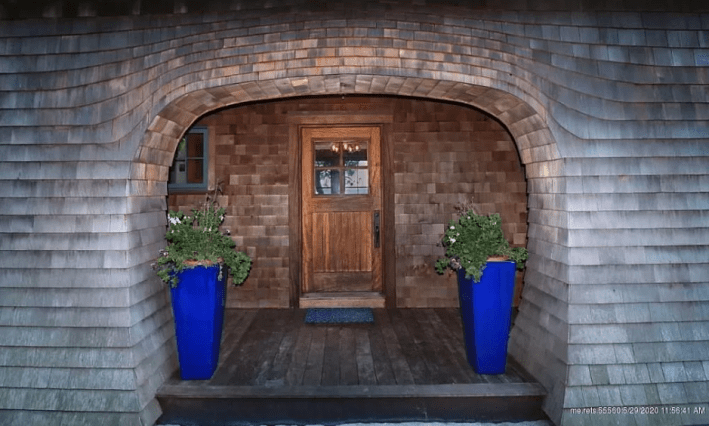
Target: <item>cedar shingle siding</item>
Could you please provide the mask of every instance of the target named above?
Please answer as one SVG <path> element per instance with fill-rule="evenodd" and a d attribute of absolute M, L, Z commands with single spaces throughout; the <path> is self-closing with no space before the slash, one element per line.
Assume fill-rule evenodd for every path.
<path fill-rule="evenodd" d="M 251 2 L 206 0 L 202 2 L 4 2 L 0 7 L 0 355 L 0 424 L 151 425 L 161 413 L 154 392 L 176 368 L 173 324 L 165 289 L 149 266 L 163 244 L 168 172 L 180 135 L 207 113 L 249 102 L 254 110 L 268 108 L 258 102 L 313 95 L 393 95 L 429 99 L 392 101 L 413 117 L 390 124 L 395 156 L 396 214 L 421 225 L 397 223 L 397 303 L 409 306 L 451 302 L 450 287 L 430 288 L 418 268 L 431 249 L 439 212 L 422 201 L 424 188 L 443 193 L 447 203 L 489 182 L 491 194 L 503 193 L 507 176 L 485 181 L 463 178 L 457 161 L 472 155 L 440 144 L 444 135 L 479 125 L 474 110 L 436 102 L 452 101 L 483 110 L 510 132 L 503 153 L 493 150 L 494 173 L 508 173 L 518 154 L 526 183 L 526 210 L 519 201 L 492 197 L 490 208 L 527 212 L 527 229 L 514 229 L 515 243 L 525 234 L 530 253 L 519 315 L 511 335 L 510 352 L 549 392 L 544 409 L 556 424 L 709 424 L 706 399 L 709 376 L 709 100 L 709 9 L 693 2 L 608 2 L 581 10 L 571 2 L 514 2 L 516 6 L 424 1 L 376 2 Z M 236 152 L 239 125 L 216 131 L 215 171 L 229 167 L 231 197 L 250 197 L 270 213 L 249 223 L 237 205 L 230 227 L 249 226 L 253 235 L 232 234 L 259 255 L 248 300 L 286 301 L 288 265 L 283 263 L 286 228 L 284 153 L 277 121 L 247 124 L 261 144 Z M 583 408 L 608 405 L 704 408 L 704 414 L 688 413 L 626 416 L 583 414 Z M 417 104 L 450 109 L 451 115 L 472 114 L 469 119 L 444 120 L 435 114 L 416 122 Z M 432 161 L 413 162 L 410 153 L 426 146 Z M 231 163 L 239 155 L 252 155 L 256 164 Z M 470 188 L 449 186 L 442 173 Z M 253 182 L 253 176 L 273 176 L 274 182 Z"/>

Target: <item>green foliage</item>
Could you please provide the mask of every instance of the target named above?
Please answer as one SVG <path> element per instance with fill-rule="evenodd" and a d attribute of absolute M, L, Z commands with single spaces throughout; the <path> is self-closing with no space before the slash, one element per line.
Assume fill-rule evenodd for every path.
<path fill-rule="evenodd" d="M 438 274 L 443 274 L 447 268 L 456 269 L 464 268 L 467 278 L 472 277 L 474 282 L 479 282 L 489 256 L 507 256 L 510 260 L 515 261 L 518 269 L 523 269 L 523 263 L 527 258 L 528 254 L 525 248 L 510 248 L 508 242 L 504 237 L 501 225 L 501 218 L 499 214 L 493 214 L 488 216 L 478 215 L 471 209 L 462 213 L 457 221 L 451 220 L 443 236 L 441 244 L 446 248 L 445 256 L 437 261 L 435 267 Z"/>
<path fill-rule="evenodd" d="M 207 265 L 220 263 L 227 266 L 229 271 L 232 275 L 234 285 L 241 285 L 248 275 L 251 265 L 251 260 L 245 253 L 234 251 L 235 243 L 229 236 L 220 233 L 219 226 L 224 218 L 225 209 L 216 207 L 213 202 L 206 202 L 202 209 L 194 209 L 192 217 L 180 212 L 169 211 L 168 216 L 168 229 L 166 235 L 168 246 L 163 250 L 155 265 L 159 277 L 173 287 L 177 285 L 177 274 L 184 269 L 196 266 L 197 262 Z"/>

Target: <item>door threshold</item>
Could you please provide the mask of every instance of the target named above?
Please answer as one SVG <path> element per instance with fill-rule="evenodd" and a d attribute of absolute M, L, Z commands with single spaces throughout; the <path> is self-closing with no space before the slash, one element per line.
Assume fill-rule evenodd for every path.
<path fill-rule="evenodd" d="M 376 292 L 320 292 L 318 293 L 308 293 L 301 295 L 299 302 L 299 308 L 385 308 L 385 298 L 383 294 Z"/>

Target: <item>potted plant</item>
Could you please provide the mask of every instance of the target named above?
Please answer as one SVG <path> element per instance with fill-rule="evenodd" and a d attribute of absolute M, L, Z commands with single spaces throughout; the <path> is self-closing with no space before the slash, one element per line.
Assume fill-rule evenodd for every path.
<path fill-rule="evenodd" d="M 522 269 L 528 254 L 526 249 L 521 247 L 511 248 L 503 234 L 500 214 L 479 215 L 471 203 L 460 207 L 461 214 L 457 220 L 451 220 L 442 238 L 441 245 L 445 247 L 445 256 L 436 262 L 436 271 L 442 275 L 448 267 L 456 271 L 459 287 L 459 298 L 464 329 L 468 361 L 479 374 L 504 374 L 506 363 L 512 301 L 516 269 Z"/>
<path fill-rule="evenodd" d="M 217 207 L 214 198 L 207 197 L 201 208 L 192 210 L 192 216 L 179 212 L 168 212 L 167 247 L 160 251 L 161 255 L 154 264 L 161 279 L 170 285 L 181 377 L 185 380 L 196 379 L 209 379 L 216 369 L 223 326 L 227 276 L 231 272 L 233 285 L 240 285 L 247 278 L 251 265 L 251 260 L 245 253 L 234 251 L 235 244 L 226 231 L 223 235 L 218 228 L 224 218 L 225 209 Z"/>

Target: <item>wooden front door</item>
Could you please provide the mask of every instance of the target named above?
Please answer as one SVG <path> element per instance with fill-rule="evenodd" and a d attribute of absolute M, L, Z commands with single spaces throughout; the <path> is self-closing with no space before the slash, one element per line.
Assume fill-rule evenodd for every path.
<path fill-rule="evenodd" d="M 305 306 L 304 300 L 329 300 L 322 306 L 363 306 L 371 304 L 365 300 L 379 300 L 373 306 L 383 305 L 382 288 L 382 231 L 383 227 L 381 176 L 380 131 L 379 127 L 302 127 L 302 196 L 303 272 L 301 293 L 301 306 Z"/>

